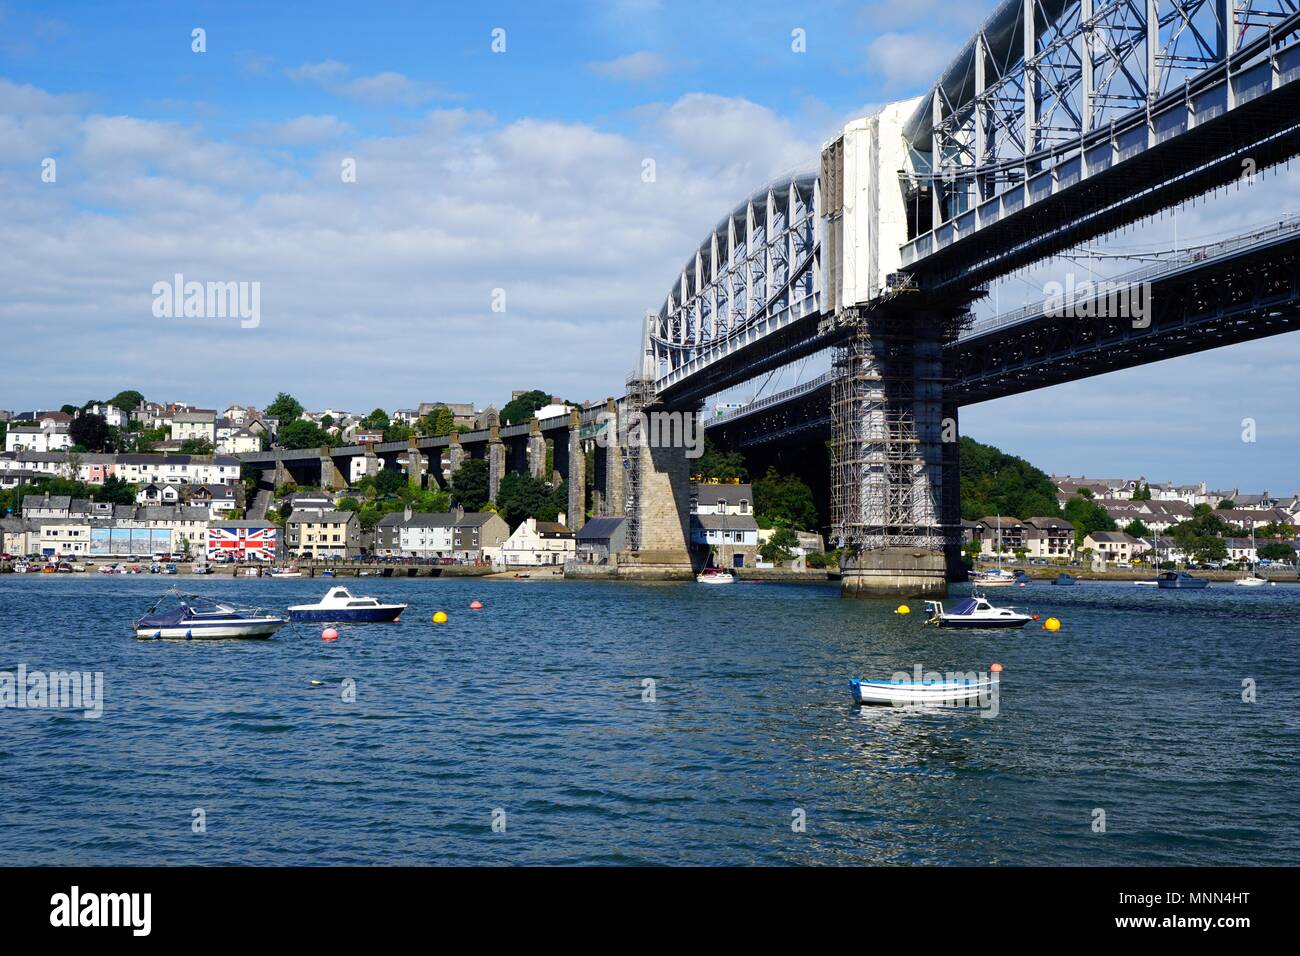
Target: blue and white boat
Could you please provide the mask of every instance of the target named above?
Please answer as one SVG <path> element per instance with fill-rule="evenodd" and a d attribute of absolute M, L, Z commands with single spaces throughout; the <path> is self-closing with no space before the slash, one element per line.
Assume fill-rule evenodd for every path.
<path fill-rule="evenodd" d="M 204 597 L 171 591 L 157 601 L 134 625 L 137 639 L 149 640 L 267 639 L 288 622 L 285 617 L 266 613 L 256 608 L 246 608 Z"/>
<path fill-rule="evenodd" d="M 962 601 L 951 611 L 945 611 L 941 601 L 925 601 L 930 614 L 926 623 L 948 628 L 988 629 L 993 628 L 1022 628 L 1032 619 L 1030 615 L 1017 608 L 997 608 L 981 595 L 975 594 Z"/>
<path fill-rule="evenodd" d="M 1077 583 L 1075 578 L 1066 572 L 1062 572 L 1052 581 L 1053 585 L 1060 586 L 1072 586 Z"/>
<path fill-rule="evenodd" d="M 345 586 L 331 587 L 323 599 L 314 604 L 292 606 L 288 609 L 292 620 L 340 623 L 368 623 L 396 621 L 409 605 L 381 603 L 377 598 L 366 596 L 353 596 Z"/>
<path fill-rule="evenodd" d="M 1157 582 L 1160 589 L 1202 589 L 1208 587 L 1210 583 L 1208 579 L 1198 578 L 1186 572 L 1178 571 L 1167 571 L 1161 573 L 1157 578 Z"/>
<path fill-rule="evenodd" d="M 855 702 L 864 705 L 916 706 L 961 704 L 978 700 L 982 695 L 990 695 L 997 682 L 993 678 L 929 681 L 892 681 L 850 680 L 850 686 Z"/>

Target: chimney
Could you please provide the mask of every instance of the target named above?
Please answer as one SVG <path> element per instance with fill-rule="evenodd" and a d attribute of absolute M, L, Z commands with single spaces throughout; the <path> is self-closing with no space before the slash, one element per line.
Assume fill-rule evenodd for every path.
<path fill-rule="evenodd" d="M 557 518 L 558 523 L 567 527 L 567 513 L 562 511 L 558 513 Z"/>

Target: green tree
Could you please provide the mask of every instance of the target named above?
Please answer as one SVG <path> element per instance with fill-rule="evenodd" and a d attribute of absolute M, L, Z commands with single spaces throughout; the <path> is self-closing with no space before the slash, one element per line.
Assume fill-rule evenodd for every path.
<path fill-rule="evenodd" d="M 380 430 L 384 430 L 388 428 L 390 424 L 390 419 L 386 412 L 381 408 L 376 408 L 367 416 L 363 419 L 362 424 L 366 429 Z"/>
<path fill-rule="evenodd" d="M 501 425 L 526 423 L 532 416 L 535 411 L 551 404 L 551 396 L 547 393 L 540 390 L 531 390 L 513 398 L 503 407 L 499 416 Z"/>
<path fill-rule="evenodd" d="M 180 446 L 179 451 L 181 454 L 202 456 L 211 455 L 213 451 L 211 443 L 206 439 L 191 438 L 183 441 Z"/>
<path fill-rule="evenodd" d="M 561 488 L 556 488 L 544 481 L 524 472 L 510 472 L 502 478 L 496 499 L 497 509 L 513 530 L 528 517 L 533 517 L 540 521 L 554 522 L 567 506 L 566 497 Z"/>
<path fill-rule="evenodd" d="M 721 450 L 706 434 L 702 454 L 693 467 L 693 473 L 703 480 L 734 481 L 747 481 L 749 476 L 743 455 L 739 452 Z"/>
<path fill-rule="evenodd" d="M 288 393 L 280 392 L 275 399 L 266 407 L 265 412 L 267 416 L 278 419 L 282 427 L 299 419 L 303 412 L 303 406 Z"/>
<path fill-rule="evenodd" d="M 759 549 L 759 554 L 765 562 L 775 564 L 786 562 L 792 560 L 794 556 L 792 549 L 798 545 L 798 539 L 795 533 L 787 527 L 782 527 L 775 530 L 765 543 Z"/>
<path fill-rule="evenodd" d="M 1149 537 L 1151 533 L 1150 529 L 1139 519 L 1134 519 L 1127 524 L 1124 528 L 1124 532 L 1135 538 L 1142 538 Z"/>
<path fill-rule="evenodd" d="M 1022 519 L 1032 517 L 1061 517 L 1055 485 L 1047 475 L 1023 459 L 1008 455 L 993 446 L 985 445 L 963 436 L 959 443 L 961 512 L 964 519 L 976 520 L 992 515 L 1005 515 Z"/>
<path fill-rule="evenodd" d="M 426 436 L 437 437 L 449 435 L 455 426 L 453 413 L 446 406 L 437 406 L 429 413 L 421 418 L 418 426 L 421 433 Z"/>
<path fill-rule="evenodd" d="M 82 414 L 73 419 L 68 431 L 73 442 L 90 452 L 102 452 L 110 450 L 110 435 L 106 420 L 103 416 L 94 414 Z"/>
<path fill-rule="evenodd" d="M 1279 542 L 1269 542 L 1258 547 L 1258 557 L 1263 560 L 1292 562 L 1297 554 L 1290 544 Z"/>
<path fill-rule="evenodd" d="M 1230 510 L 1235 509 L 1236 505 L 1232 499 L 1224 499 L 1219 502 L 1215 510 Z"/>
<path fill-rule="evenodd" d="M 773 468 L 769 468 L 768 473 L 754 484 L 754 506 L 757 519 L 761 524 L 770 527 L 809 530 L 816 526 L 818 517 L 812 492 L 808 485 L 796 476 L 782 476 Z"/>
<path fill-rule="evenodd" d="M 94 497 L 96 501 L 125 505 L 134 504 L 136 490 L 135 486 L 121 479 L 116 474 L 108 476 Z"/>
<path fill-rule="evenodd" d="M 279 444 L 283 447 L 289 449 L 303 449 L 323 447 L 332 444 L 332 437 L 315 423 L 306 419 L 296 419 L 280 428 L 278 438 Z"/>
<path fill-rule="evenodd" d="M 1140 501 L 1147 501 L 1152 500 L 1152 494 L 1148 483 L 1140 483 L 1135 489 L 1133 495 L 1133 500 Z"/>
<path fill-rule="evenodd" d="M 1117 531 L 1116 524 L 1102 507 L 1093 501 L 1081 495 L 1076 495 L 1066 502 L 1063 515 L 1075 526 L 1075 547 L 1080 548 L 1085 537 L 1096 531 Z"/>
<path fill-rule="evenodd" d="M 480 512 L 489 500 L 489 470 L 487 461 L 483 459 L 465 459 L 451 478 L 450 489 L 452 500 L 467 512 Z"/>
<path fill-rule="evenodd" d="M 139 406 L 146 400 L 141 392 L 134 390 L 123 390 L 109 400 L 109 404 L 123 411 L 130 417 Z"/>
<path fill-rule="evenodd" d="M 383 468 L 375 476 L 375 488 L 377 493 L 383 496 L 395 495 L 402 489 L 407 486 L 407 480 L 400 471 L 394 468 Z"/>

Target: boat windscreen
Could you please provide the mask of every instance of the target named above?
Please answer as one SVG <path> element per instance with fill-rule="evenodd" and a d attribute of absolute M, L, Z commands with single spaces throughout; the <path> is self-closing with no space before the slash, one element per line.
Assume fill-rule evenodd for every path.
<path fill-rule="evenodd" d="M 974 598 L 967 598 L 961 602 L 949 613 L 955 615 L 968 615 L 976 610 L 978 603 Z"/>

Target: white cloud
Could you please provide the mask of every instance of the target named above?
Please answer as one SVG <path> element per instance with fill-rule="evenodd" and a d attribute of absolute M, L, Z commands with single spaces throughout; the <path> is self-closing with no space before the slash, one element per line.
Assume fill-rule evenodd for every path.
<path fill-rule="evenodd" d="M 332 94 L 350 99 L 369 106 L 395 105 L 402 106 L 417 106 L 435 99 L 450 99 L 456 96 L 434 84 L 415 80 L 400 73 L 388 71 L 368 76 L 352 77 L 350 67 L 332 59 L 285 70 L 285 74 L 295 81 L 316 83 Z"/>
<path fill-rule="evenodd" d="M 306 115 L 282 122 L 259 122 L 251 125 L 247 132 L 247 138 L 254 142 L 289 146 L 318 144 L 336 139 L 353 131 L 349 124 L 331 115 Z"/>
<path fill-rule="evenodd" d="M 661 54 L 649 51 L 639 51 L 615 59 L 591 63 L 587 67 L 595 74 L 619 81 L 633 83 L 645 83 L 658 79 L 668 73 L 671 68 L 670 62 Z"/>
<path fill-rule="evenodd" d="M 882 78 L 892 88 L 920 89 L 931 85 L 958 51 L 964 39 L 955 39 L 926 34 L 887 32 L 872 39 L 868 46 L 868 71 Z"/>

